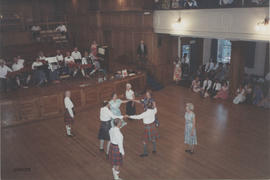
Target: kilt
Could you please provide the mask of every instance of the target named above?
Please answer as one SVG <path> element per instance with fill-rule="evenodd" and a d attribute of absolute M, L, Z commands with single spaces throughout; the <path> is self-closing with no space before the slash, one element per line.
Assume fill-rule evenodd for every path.
<path fill-rule="evenodd" d="M 98 135 L 98 139 L 103 140 L 110 140 L 109 129 L 110 131 L 111 125 L 111 121 L 105 121 L 107 122 L 101 121 L 101 124 Z"/>
<path fill-rule="evenodd" d="M 112 165 L 117 166 L 122 165 L 123 163 L 122 154 L 120 153 L 118 145 L 110 144 L 109 153 L 109 158 L 111 161 Z"/>
<path fill-rule="evenodd" d="M 151 123 L 153 124 L 148 124 L 146 125 L 145 123 L 144 127 L 144 131 L 142 140 L 145 142 L 148 142 L 146 141 L 150 142 L 155 141 L 159 138 L 159 134 L 157 129 L 155 125 L 155 123 Z"/>
<path fill-rule="evenodd" d="M 67 109 L 65 109 L 64 117 L 64 121 L 66 125 L 69 125 L 74 123 L 74 120 L 70 115 Z"/>
<path fill-rule="evenodd" d="M 136 110 L 135 103 L 132 102 L 134 101 L 128 101 L 126 105 L 126 114 L 129 115 L 135 115 L 136 114 Z"/>

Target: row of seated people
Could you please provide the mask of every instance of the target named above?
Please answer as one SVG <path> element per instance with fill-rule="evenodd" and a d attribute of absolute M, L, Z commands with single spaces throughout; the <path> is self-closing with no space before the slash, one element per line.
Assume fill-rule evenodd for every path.
<path fill-rule="evenodd" d="M 56 56 L 52 57 L 45 57 L 43 53 L 44 52 L 40 52 L 38 57 L 35 60 L 30 67 L 27 67 L 24 60 L 18 56 L 19 57 L 14 57 L 14 61 L 11 69 L 7 66 L 4 60 L 1 60 L 0 65 L 0 73 L 1 85 L 2 91 L 7 91 L 8 85 L 12 90 L 14 86 L 19 87 L 28 87 L 31 81 L 34 85 L 42 86 L 48 82 L 59 83 L 60 75 L 66 75 L 74 77 L 80 74 L 84 77 L 89 78 L 99 72 L 106 74 L 105 70 L 101 68 L 101 63 L 102 59 L 97 57 L 96 51 L 91 51 L 90 55 L 86 50 L 83 57 L 76 47 L 72 53 L 67 51 L 64 57 L 60 50 L 56 50 Z"/>
<path fill-rule="evenodd" d="M 258 82 L 250 83 L 252 82 L 247 82 L 240 85 L 235 94 L 233 101 L 234 104 L 238 104 L 243 103 L 251 104 L 262 107 L 266 108 L 270 108 L 270 89 L 266 90 L 266 93 L 263 92 L 263 84 L 257 83 Z M 217 79 L 212 80 L 208 76 L 204 79 L 201 79 L 197 76 L 192 82 L 191 87 L 192 91 L 196 93 L 199 93 L 203 98 L 211 97 L 215 99 L 221 99 L 225 100 L 229 98 L 229 81 L 225 80 L 221 81 Z"/>

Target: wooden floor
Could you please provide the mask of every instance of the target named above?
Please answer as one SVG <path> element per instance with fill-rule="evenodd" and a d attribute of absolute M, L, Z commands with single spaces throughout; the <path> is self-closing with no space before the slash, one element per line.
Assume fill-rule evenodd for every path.
<path fill-rule="evenodd" d="M 154 93 L 158 108 L 158 117 L 161 123 L 159 130 L 161 137 L 157 144 L 158 153 L 142 159 L 138 156 L 142 151 L 142 145 L 140 140 L 143 129 L 142 121 L 128 121 L 128 125 L 122 129 L 126 154 L 121 172 L 121 177 L 128 180 L 143 179 L 191 179 L 198 178 L 202 179 L 211 178 L 223 179 L 228 178 L 243 178 L 247 179 L 264 178 L 270 178 L 270 144 L 269 123 L 270 111 L 247 105 L 234 105 L 230 102 L 226 102 L 208 99 L 202 99 L 185 88 L 170 86 L 162 90 Z M 3 128 L 1 134 L 2 146 L 1 163 L 3 180 L 105 180 L 112 179 L 111 166 L 104 153 L 99 152 L 97 135 L 99 126 L 99 107 L 95 107 L 76 116 L 75 128 L 76 138 L 66 138 L 63 119 L 49 119 L 11 127 Z M 185 153 L 184 138 L 184 108 L 187 101 L 195 104 L 195 111 L 197 118 L 198 147 L 196 153 L 192 155 Z M 137 111 L 141 112 L 142 108 L 137 104 Z M 153 148 L 149 145 L 149 151 Z"/>

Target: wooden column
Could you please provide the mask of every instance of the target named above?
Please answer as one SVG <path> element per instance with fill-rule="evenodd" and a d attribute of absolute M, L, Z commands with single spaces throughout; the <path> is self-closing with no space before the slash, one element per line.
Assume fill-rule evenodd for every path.
<path fill-rule="evenodd" d="M 269 57 L 269 43 L 267 43 L 266 48 L 266 55 L 265 62 L 264 75 L 267 75 L 270 69 L 270 64 L 269 60 L 270 62 Z"/>
<path fill-rule="evenodd" d="M 241 41 L 232 41 L 232 46 L 231 59 L 230 78 L 230 93 L 233 94 L 235 93 L 237 89 L 239 85 L 239 84 L 243 82 L 244 72 L 244 63 L 246 50 L 247 46 L 247 42 Z"/>

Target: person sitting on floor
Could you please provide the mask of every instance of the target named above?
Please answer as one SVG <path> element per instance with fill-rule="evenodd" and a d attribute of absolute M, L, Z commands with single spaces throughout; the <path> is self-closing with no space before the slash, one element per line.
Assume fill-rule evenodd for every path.
<path fill-rule="evenodd" d="M 221 85 L 220 81 L 219 81 L 216 79 L 213 84 L 210 90 L 210 96 L 212 97 L 216 96 L 219 91 L 220 91 L 222 86 Z"/>
<path fill-rule="evenodd" d="M 203 83 L 203 86 L 200 92 L 201 92 L 202 97 L 207 98 L 205 97 L 209 97 L 210 91 L 210 89 L 212 85 L 212 80 L 208 79 L 210 78 L 208 77 L 207 76 Z"/>
<path fill-rule="evenodd" d="M 246 95 L 245 97 L 246 92 L 245 94 L 245 89 L 241 84 L 240 86 L 237 90 L 237 96 L 234 98 L 233 103 L 236 104 L 243 103 L 246 99 Z"/>
<path fill-rule="evenodd" d="M 215 99 L 219 99 L 219 98 L 224 100 L 228 99 L 229 95 L 228 96 L 229 91 L 229 87 L 227 82 L 224 82 L 221 89 L 217 94 L 218 95 L 214 96 Z"/>
<path fill-rule="evenodd" d="M 252 93 L 253 91 L 250 83 L 247 83 L 244 88 L 245 88 L 246 100 L 245 102 L 248 104 L 252 104 Z"/>
<path fill-rule="evenodd" d="M 263 93 L 262 89 L 259 84 L 256 84 L 253 92 L 253 103 L 254 105 L 258 105 L 261 101 L 263 98 Z"/>
<path fill-rule="evenodd" d="M 191 87 L 192 91 L 196 93 L 200 92 L 201 88 L 200 87 L 200 82 L 199 77 L 196 77 L 192 82 Z"/>

